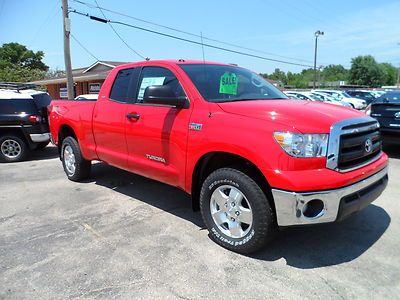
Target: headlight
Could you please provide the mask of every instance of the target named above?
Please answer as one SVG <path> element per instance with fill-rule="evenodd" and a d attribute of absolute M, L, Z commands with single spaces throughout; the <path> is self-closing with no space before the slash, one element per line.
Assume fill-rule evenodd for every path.
<path fill-rule="evenodd" d="M 288 132 L 274 132 L 274 137 L 277 142 L 282 148 L 285 152 L 291 156 L 298 157 L 322 157 L 326 156 L 329 136 L 328 134 L 300 134 Z"/>

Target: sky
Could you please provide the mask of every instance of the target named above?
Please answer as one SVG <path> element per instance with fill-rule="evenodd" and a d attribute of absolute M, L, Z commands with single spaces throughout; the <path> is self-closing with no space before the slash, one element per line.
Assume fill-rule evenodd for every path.
<path fill-rule="evenodd" d="M 126 23 L 200 42 L 202 34 L 204 43 L 278 60 L 307 65 L 313 65 L 314 53 L 315 31 L 319 30 L 324 31 L 324 35 L 318 38 L 318 54 L 317 65 L 341 64 L 348 68 L 351 64 L 351 58 L 360 55 L 373 55 L 378 62 L 388 62 L 400 67 L 400 1 L 384 0 L 379 1 L 373 0 L 290 0 L 266 1 L 258 0 L 236 1 L 216 1 L 208 0 L 196 1 L 154 0 L 150 1 L 124 0 L 97 0 L 98 6 L 120 13 L 118 14 L 103 10 L 107 19 Z M 140 56 L 155 59 L 203 59 L 202 47 L 120 25 L 114 24 L 115 29 L 128 45 L 123 43 L 108 24 L 93 21 L 86 17 L 71 13 L 71 32 L 76 39 L 71 39 L 72 68 L 89 66 L 97 60 L 120 61 L 128 62 L 142 60 Z M 61 0 L 0 0 L 0 43 L 18 42 L 35 51 L 41 50 L 45 52 L 44 62 L 52 69 L 64 69 Z M 234 63 L 260 73 L 270 73 L 276 68 L 286 71 L 299 72 L 305 67 L 264 60 L 204 47 L 205 60 L 229 63 Z M 88 5 L 69 0 L 69 8 L 95 16 L 103 17 L 94 0 L 80 0 Z M 218 43 L 206 39 L 208 38 L 256 50 L 257 52 Z M 155 23 L 194 34 L 189 35 L 150 24 L 145 22 Z M 132 49 L 141 55 L 135 54 Z"/>

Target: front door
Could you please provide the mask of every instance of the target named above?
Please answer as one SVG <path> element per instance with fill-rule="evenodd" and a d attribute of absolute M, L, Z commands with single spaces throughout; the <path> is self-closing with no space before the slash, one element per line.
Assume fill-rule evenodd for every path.
<path fill-rule="evenodd" d="M 143 97 L 146 87 L 153 85 L 170 85 L 177 96 L 184 96 L 185 94 L 177 78 L 171 70 L 163 67 L 143 67 L 139 80 L 135 104 L 130 104 L 127 111 L 131 118 L 127 119 L 126 132 L 126 136 L 128 151 L 128 165 L 133 172 L 152 178 L 171 185 L 184 187 L 184 183 L 186 162 L 186 149 L 189 119 L 192 106 L 188 109 L 180 109 L 169 106 L 146 104 L 143 103 Z"/>

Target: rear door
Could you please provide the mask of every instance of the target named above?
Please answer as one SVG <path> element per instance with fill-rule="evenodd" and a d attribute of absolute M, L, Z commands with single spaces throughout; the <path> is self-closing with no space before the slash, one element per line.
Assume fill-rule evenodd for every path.
<path fill-rule="evenodd" d="M 136 173 L 176 186 L 184 186 L 184 178 L 186 162 L 186 151 L 188 127 L 192 105 L 187 109 L 179 109 L 174 107 L 143 103 L 143 97 L 146 87 L 153 85 L 170 85 L 175 92 L 177 97 L 186 95 L 177 77 L 170 69 L 163 67 L 150 66 L 148 67 L 143 67 L 139 80 L 135 103 L 129 105 L 127 113 L 136 117 L 127 120 L 126 132 L 128 152 L 129 152 L 128 163 L 130 169 Z"/>
<path fill-rule="evenodd" d="M 126 111 L 132 98 L 132 93 L 136 88 L 140 68 L 129 68 L 118 71 L 109 95 L 103 95 L 97 102 L 93 114 L 93 132 L 96 144 L 96 152 L 100 160 L 102 160 L 112 165 L 125 169 L 127 168 L 127 160 L 128 150 L 126 142 L 125 130 L 126 122 Z"/>

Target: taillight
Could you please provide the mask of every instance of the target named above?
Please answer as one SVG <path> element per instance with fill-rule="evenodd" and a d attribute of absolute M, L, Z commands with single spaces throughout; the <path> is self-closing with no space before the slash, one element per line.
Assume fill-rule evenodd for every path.
<path fill-rule="evenodd" d="M 29 122 L 32 123 L 39 123 L 41 121 L 41 117 L 40 116 L 32 115 L 28 117 Z"/>

